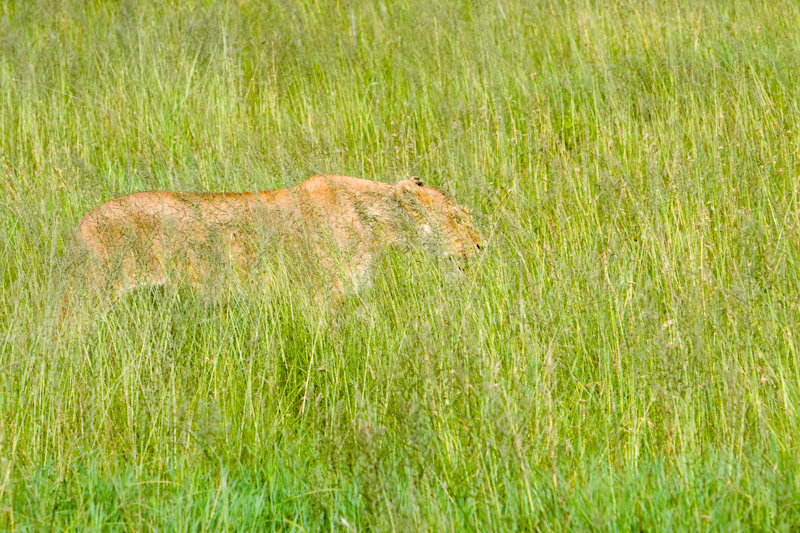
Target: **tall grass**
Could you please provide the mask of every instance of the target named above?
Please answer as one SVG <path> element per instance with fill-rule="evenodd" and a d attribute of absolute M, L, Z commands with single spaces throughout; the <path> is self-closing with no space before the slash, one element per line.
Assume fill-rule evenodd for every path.
<path fill-rule="evenodd" d="M 247 2 L 41 2 L 0 4 L 0 173 L 0 526 L 8 529 L 251 530 L 529 530 L 533 529 L 686 530 L 795 529 L 800 522 L 798 307 L 800 109 L 800 10 L 793 2 L 540 2 Z M 416 255 L 385 258 L 371 290 L 328 313 L 289 285 L 269 296 L 235 292 L 213 306 L 189 293 L 139 291 L 79 332 L 56 323 L 70 233 L 82 215 L 105 199 L 138 190 L 253 190 L 293 185 L 320 171 L 392 182 L 417 174 L 471 208 L 491 247 L 457 280 Z"/>

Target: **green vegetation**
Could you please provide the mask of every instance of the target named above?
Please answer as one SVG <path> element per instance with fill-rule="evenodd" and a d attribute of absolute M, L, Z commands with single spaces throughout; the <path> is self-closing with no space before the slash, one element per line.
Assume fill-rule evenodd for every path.
<path fill-rule="evenodd" d="M 568 2 L 320 2 L 41 2 L 0 3 L 0 493 L 0 528 L 27 530 L 552 530 L 796 530 L 800 521 L 800 462 L 798 458 L 800 279 L 800 9 L 795 2 Z M 139 290 L 84 330 L 57 323 L 65 256 L 72 229 L 87 211 L 110 197 L 141 190 L 250 190 L 291 186 L 320 171 L 387 181 L 418 175 L 471 208 L 491 245 L 460 281 L 415 258 L 386 258 L 372 290 L 329 314 L 289 287 L 270 297 L 236 292 L 212 306 L 193 294 Z"/>

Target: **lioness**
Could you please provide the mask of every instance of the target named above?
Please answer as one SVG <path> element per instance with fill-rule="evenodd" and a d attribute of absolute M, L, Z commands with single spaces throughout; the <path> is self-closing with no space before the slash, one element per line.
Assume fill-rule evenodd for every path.
<path fill-rule="evenodd" d="M 327 286 L 327 293 L 340 296 L 369 282 L 370 269 L 379 252 L 387 246 L 421 245 L 436 253 L 455 258 L 469 258 L 480 250 L 484 242 L 465 208 L 453 202 L 445 194 L 414 177 L 393 185 L 345 176 L 317 175 L 290 189 L 270 190 L 252 193 L 183 193 L 160 191 L 135 193 L 108 201 L 87 214 L 79 224 L 75 234 L 76 246 L 80 253 L 81 275 L 89 290 L 100 291 L 113 297 L 140 286 L 164 284 L 175 276 L 195 287 L 208 289 L 218 285 L 217 274 L 233 274 L 239 279 L 252 276 L 276 252 L 286 252 L 294 259 L 287 268 L 297 270 L 297 276 L 320 275 L 328 279 L 314 280 Z"/>

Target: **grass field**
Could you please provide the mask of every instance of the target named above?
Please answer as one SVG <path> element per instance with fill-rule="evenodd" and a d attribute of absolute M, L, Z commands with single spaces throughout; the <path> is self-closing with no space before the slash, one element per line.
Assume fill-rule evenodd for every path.
<path fill-rule="evenodd" d="M 395 2 L 39 2 L 0 3 L 0 507 L 0 530 L 428 530 L 797 531 L 800 526 L 800 365 L 797 327 L 800 322 L 800 8 L 793 2 L 460 2 L 399 0 Z M 71 232 L 84 213 L 108 198 L 140 190 L 222 191 L 288 187 L 323 171 L 391 182 L 417 174 L 470 208 L 490 247 L 459 281 L 417 258 L 387 257 L 371 291 L 329 313 L 289 286 L 269 297 L 234 293 L 211 307 L 190 293 L 135 292 L 85 329 L 58 325 L 57 312 Z"/>

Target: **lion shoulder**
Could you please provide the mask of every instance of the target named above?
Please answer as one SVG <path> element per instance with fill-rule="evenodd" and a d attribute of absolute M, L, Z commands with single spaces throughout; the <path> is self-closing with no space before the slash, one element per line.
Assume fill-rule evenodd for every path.
<path fill-rule="evenodd" d="M 385 195 L 391 193 L 394 187 L 386 183 L 346 176 L 322 174 L 311 177 L 300 184 L 295 188 L 307 194 L 324 199 L 333 200 L 338 194 L 347 193 L 354 195 Z"/>

